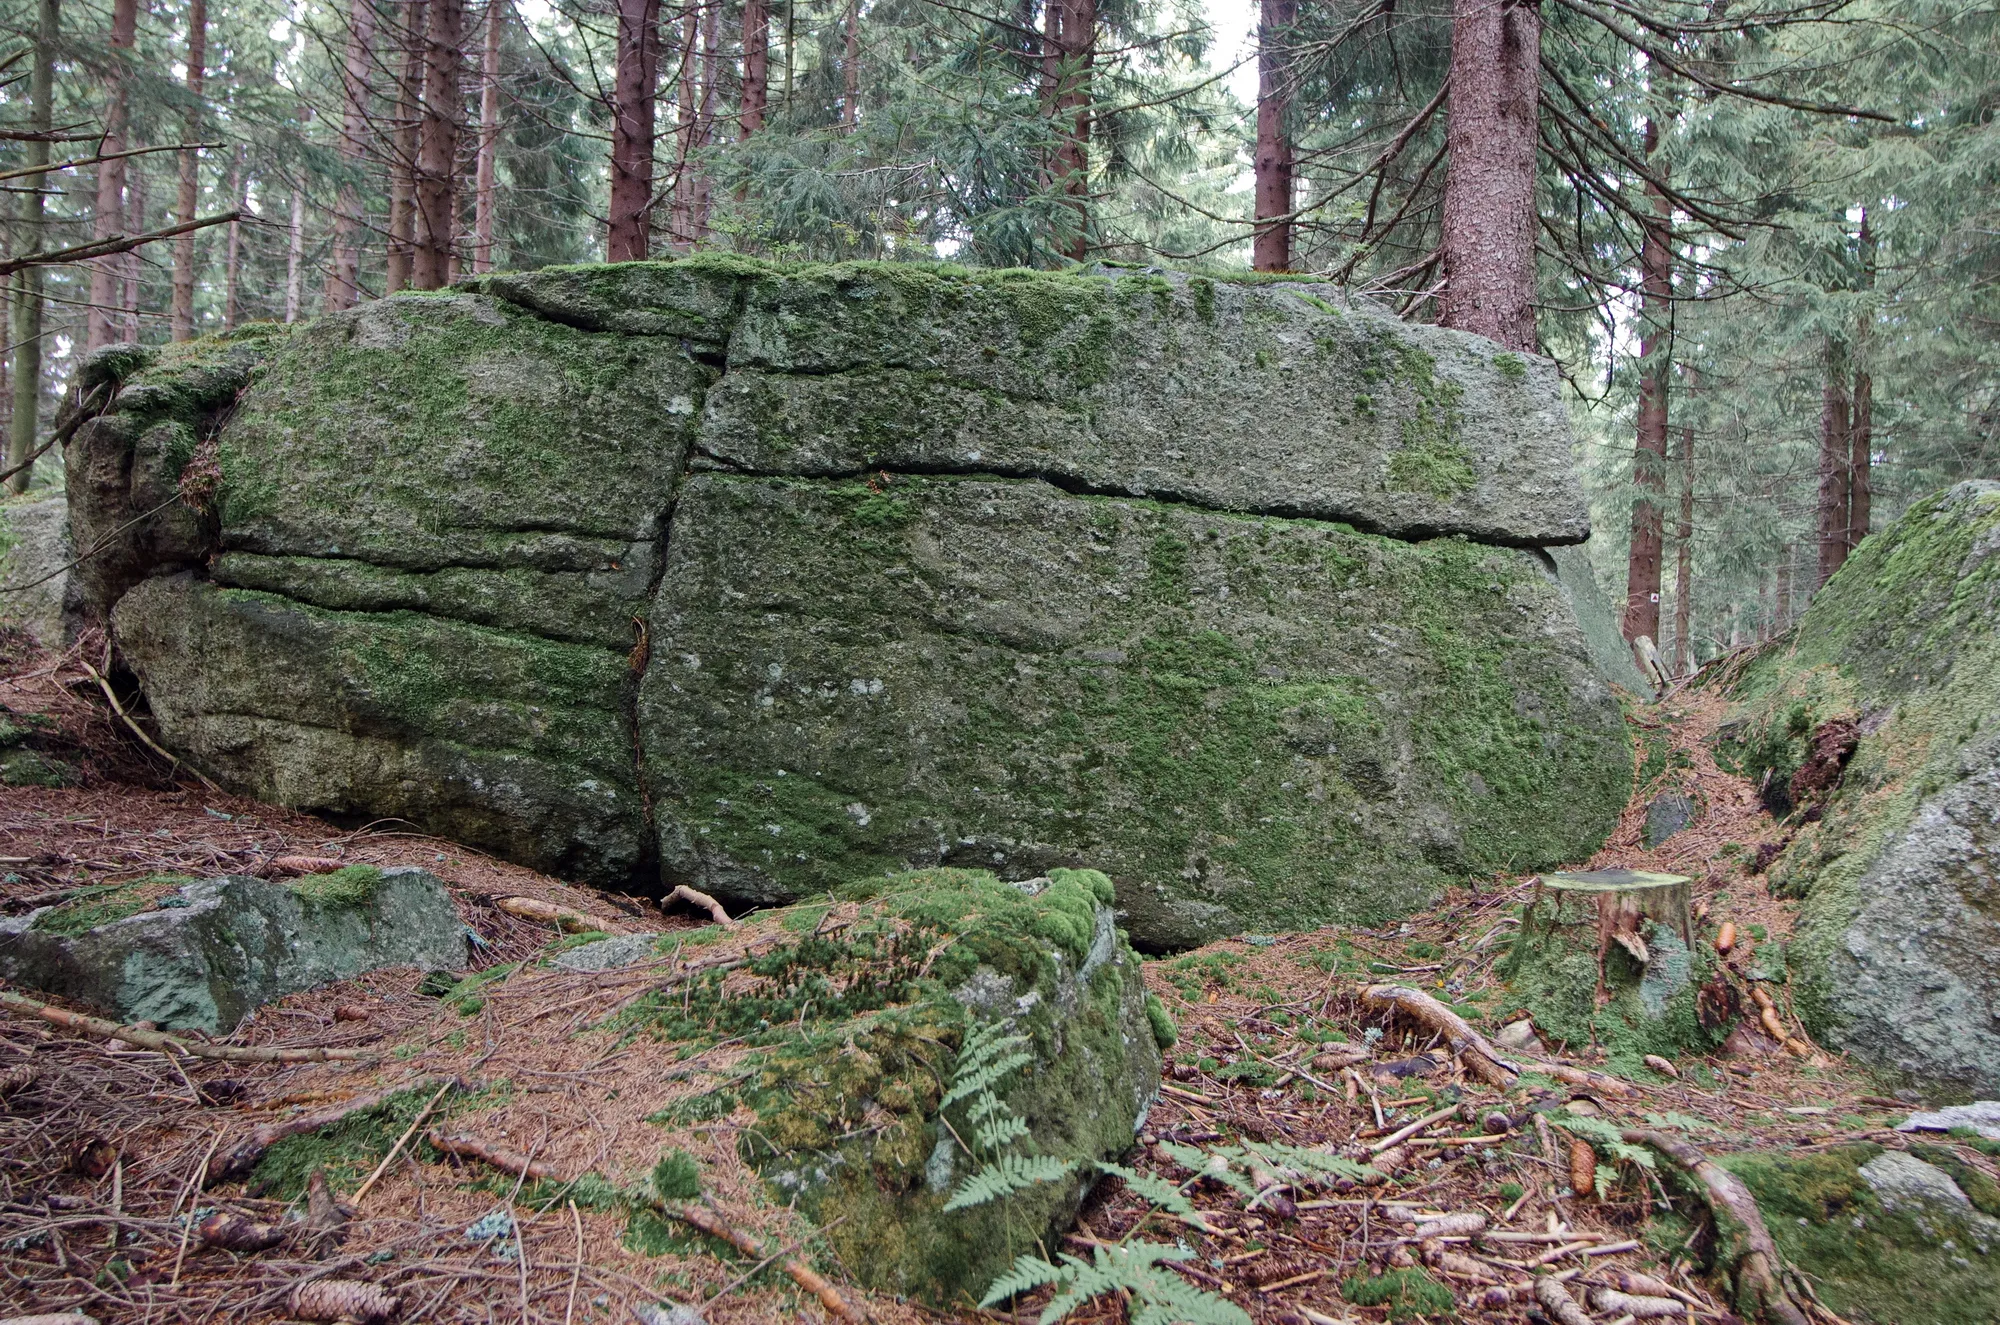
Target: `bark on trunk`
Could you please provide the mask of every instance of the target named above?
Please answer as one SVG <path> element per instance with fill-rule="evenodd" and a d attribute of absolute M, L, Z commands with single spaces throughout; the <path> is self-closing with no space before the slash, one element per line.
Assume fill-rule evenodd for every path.
<path fill-rule="evenodd" d="M 1850 409 L 1849 513 L 1847 546 L 1851 552 L 1868 535 L 1871 518 L 1872 478 L 1872 376 L 1867 368 L 1871 340 L 1872 310 L 1865 308 L 1858 319 L 1854 354 L 1854 375 Z M 1863 210 L 1858 238 L 1864 290 L 1873 290 L 1875 282 L 1876 248 L 1868 215 Z"/>
<path fill-rule="evenodd" d="M 680 25 L 678 63 L 675 79 L 676 130 L 675 167 L 668 243 L 677 252 L 686 252 L 693 243 L 694 179 L 692 162 L 696 144 L 696 97 L 698 21 L 697 7 L 692 5 L 683 10 Z"/>
<path fill-rule="evenodd" d="M 1440 307 L 1441 324 L 1484 335 L 1515 351 L 1533 352 L 1537 342 L 1533 304 L 1535 269 L 1535 209 L 1541 21 L 1535 5 L 1484 0 L 1453 0 L 1453 16 L 1446 174 L 1440 254 L 1446 282 Z"/>
<path fill-rule="evenodd" d="M 1848 548 L 1851 429 L 1847 347 L 1836 338 L 1828 337 L 1825 350 L 1825 370 L 1820 427 L 1819 477 L 1817 507 L 1818 560 L 1816 585 L 1823 585 L 1845 560 Z"/>
<path fill-rule="evenodd" d="M 1675 677 L 1687 676 L 1695 663 L 1691 637 L 1693 607 L 1691 573 L 1695 471 L 1694 434 L 1691 426 L 1684 423 L 1681 430 L 1681 483 L 1679 516 L 1676 526 L 1675 637 L 1672 665 Z"/>
<path fill-rule="evenodd" d="M 746 139 L 763 127 L 768 97 L 769 15 L 766 0 L 745 0 L 742 41 L 742 82 L 739 124 L 742 137 Z"/>
<path fill-rule="evenodd" d="M 606 257 L 610 262 L 638 261 L 648 256 L 653 182 L 659 17 L 659 0 L 619 0 L 611 157 L 611 188 Z"/>
<path fill-rule="evenodd" d="M 239 318 L 240 269 L 241 263 L 241 225 L 233 220 L 227 227 L 225 267 L 224 330 L 236 328 Z M 233 152 L 229 181 L 233 210 L 240 212 L 246 210 L 245 153 L 242 145 L 238 143 Z"/>
<path fill-rule="evenodd" d="M 23 467 L 37 442 L 42 366 L 42 290 L 40 270 L 30 267 L 15 275 L 12 294 L 13 390 L 6 468 Z M 29 88 L 29 131 L 47 136 L 53 127 L 54 53 L 60 34 L 59 0 L 39 0 Z M 50 246 L 43 241 L 43 189 L 48 176 L 39 173 L 22 176 L 16 186 L 23 190 L 21 224 L 16 240 L 19 251 L 30 252 Z M 31 167 L 48 165 L 51 145 L 45 138 L 23 144 L 25 163 Z M 23 468 L 7 482 L 11 492 L 25 493 L 33 474 L 31 468 Z"/>
<path fill-rule="evenodd" d="M 858 122 L 859 69 L 859 0 L 848 0 L 844 20 L 843 88 L 842 123 L 851 131 Z"/>
<path fill-rule="evenodd" d="M 487 0 L 485 44 L 482 63 L 480 121 L 475 179 L 475 212 L 473 270 L 475 274 L 486 274 L 494 268 L 494 256 L 497 149 L 500 112 L 500 39 L 505 18 L 507 0 Z"/>
<path fill-rule="evenodd" d="M 1044 86 L 1052 92 L 1050 100 L 1059 143 L 1051 171 L 1052 179 L 1071 200 L 1076 213 L 1076 228 L 1060 247 L 1065 257 L 1080 261 L 1088 253 L 1088 146 L 1091 130 L 1091 70 L 1096 22 L 1096 0 L 1049 0 L 1044 51 Z"/>
<path fill-rule="evenodd" d="M 419 290 L 439 289 L 448 283 L 455 217 L 457 152 L 459 133 L 459 70 L 464 0 L 431 0 L 426 30 L 422 113 L 415 173 L 416 228 L 410 283 Z"/>
<path fill-rule="evenodd" d="M 135 45 L 137 0 L 114 0 L 108 41 L 111 57 L 106 78 L 106 108 L 100 154 L 109 155 L 126 149 L 127 98 L 125 62 Z M 121 258 L 98 259 L 92 266 L 85 346 L 92 351 L 114 342 L 117 321 Z M 93 239 L 103 240 L 119 233 L 123 218 L 127 160 L 118 159 L 102 162 L 97 169 Z"/>
<path fill-rule="evenodd" d="M 140 338 L 141 258 L 137 249 L 123 255 L 122 284 L 122 305 L 126 330 L 125 339 L 136 343 Z M 145 233 L 148 228 L 149 202 L 148 171 L 142 166 L 128 174 L 126 225 L 128 233 Z"/>
<path fill-rule="evenodd" d="M 698 151 L 714 142 L 720 61 L 719 42 L 719 3 L 710 3 L 704 7 L 701 26 L 701 81 L 696 113 L 695 138 Z M 691 243 L 698 243 L 709 234 L 712 200 L 712 182 L 704 169 L 696 168 L 694 182 Z"/>
<path fill-rule="evenodd" d="M 1769 614 L 1769 623 L 1764 634 L 1765 638 L 1788 627 L 1791 614 L 1793 547 L 1789 543 L 1782 548 L 1776 574 L 1775 601 Z"/>
<path fill-rule="evenodd" d="M 180 236 L 175 243 L 172 279 L 172 340 L 179 341 L 191 340 L 195 331 L 194 306 L 196 235 L 192 232 Z M 201 119 L 199 104 L 204 92 L 206 51 L 206 0 L 190 0 L 186 85 L 194 105 L 187 113 L 183 142 L 200 141 Z M 183 223 L 195 221 L 199 200 L 198 152 L 192 150 L 181 153 L 176 218 Z"/>
<path fill-rule="evenodd" d="M 1283 272 L 1291 270 L 1293 226 L 1290 216 L 1294 206 L 1294 159 L 1288 126 L 1291 77 L 1284 54 L 1297 18 L 1297 0 L 1262 0 L 1258 56 L 1259 83 L 1254 164 L 1255 219 L 1270 222 L 1256 227 L 1253 239 L 1253 268 L 1258 271 Z"/>
<path fill-rule="evenodd" d="M 360 298 L 358 236 L 361 223 L 361 205 L 355 176 L 359 171 L 368 129 L 369 64 L 375 25 L 374 0 L 352 0 L 343 67 L 343 115 L 339 150 L 348 172 L 338 191 L 331 245 L 331 262 L 322 293 L 323 310 L 333 312 L 353 306 Z M 232 222 L 232 262 L 234 247 Z"/>
<path fill-rule="evenodd" d="M 1672 346 L 1670 328 L 1672 285 L 1672 257 L 1669 204 L 1653 184 L 1646 185 L 1652 219 L 1645 226 L 1641 254 L 1642 289 L 1639 393 L 1633 476 L 1636 492 L 1632 509 L 1627 592 L 1622 633 L 1629 643 L 1646 636 L 1658 643 L 1663 542 L 1663 510 L 1668 434 L 1668 390 Z M 1658 147 L 1657 127 L 1649 121 L 1645 129 L 1645 149 L 1650 158 Z"/>
<path fill-rule="evenodd" d="M 305 196 L 302 186 L 294 186 L 291 192 L 290 220 L 287 249 L 287 270 L 284 321 L 288 324 L 297 322 L 302 312 Z"/>
<path fill-rule="evenodd" d="M 390 196 L 385 293 L 394 293 L 410 285 L 415 241 L 415 184 L 424 61 L 424 35 L 428 18 L 427 0 L 408 0 L 404 12 L 403 49 L 397 83 L 397 104 L 390 168 L 389 192 Z"/>

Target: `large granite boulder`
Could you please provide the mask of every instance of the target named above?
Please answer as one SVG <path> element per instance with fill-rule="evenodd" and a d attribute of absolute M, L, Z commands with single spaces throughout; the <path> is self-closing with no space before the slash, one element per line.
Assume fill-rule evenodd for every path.
<path fill-rule="evenodd" d="M 1631 776 L 1623 725 L 1577 620 L 1589 593 L 1543 552 L 1587 534 L 1553 367 L 1456 333 L 1406 325 L 1325 286 L 884 266 L 792 267 L 710 258 L 491 277 L 445 294 L 399 296 L 304 326 L 173 350 L 129 376 L 116 408 L 71 443 L 77 536 L 107 540 L 85 586 L 144 685 L 168 744 L 214 776 L 266 798 L 334 814 L 398 815 L 542 868 L 597 882 L 686 880 L 742 900 L 781 901 L 889 867 L 971 862 L 1019 879 L 1061 864 L 1107 869 L 1139 942 L 1178 945 L 1238 927 L 1392 915 L 1466 872 L 1586 856 L 1610 829 Z M 178 486 L 191 498 L 119 533 Z"/>
<path fill-rule="evenodd" d="M 61 494 L 39 493 L 0 501 L 0 626 L 13 626 L 26 631 L 44 648 L 58 652 L 69 644 L 82 603 L 82 592 L 69 565 L 74 556 L 69 536 L 67 502 Z"/>
<path fill-rule="evenodd" d="M 1723 729 L 1719 753 L 1766 788 L 1765 799 L 1799 818 L 1798 835 L 1771 871 L 1776 886 L 1805 900 L 1789 956 L 1796 1005 L 1814 1031 L 1869 1062 L 1945 1086 L 1991 1093 L 2000 1089 L 2000 898 L 1995 856 L 2000 840 L 2000 484 L 1967 481 L 1916 504 L 1894 526 L 1867 539 L 1819 593 L 1795 630 L 1762 653 L 1734 686 L 1739 710 Z"/>

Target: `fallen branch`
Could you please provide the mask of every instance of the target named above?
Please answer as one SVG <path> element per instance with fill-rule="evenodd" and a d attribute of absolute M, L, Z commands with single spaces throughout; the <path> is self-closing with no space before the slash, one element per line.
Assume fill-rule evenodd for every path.
<path fill-rule="evenodd" d="M 1711 1161 L 1699 1148 L 1681 1139 L 1654 1130 L 1638 1129 L 1624 1131 L 1623 1138 L 1629 1144 L 1647 1145 L 1670 1158 L 1697 1181 L 1714 1218 L 1720 1242 L 1719 1251 L 1732 1268 L 1735 1281 L 1734 1307 L 1740 1312 L 1789 1325 L 1809 1325 L 1806 1315 L 1790 1300 L 1779 1277 L 1783 1262 L 1763 1221 L 1754 1196 L 1739 1178 Z"/>
<path fill-rule="evenodd" d="M 358 1209 L 362 1201 L 387 1170 L 389 1166 L 455 1082 L 447 1079 L 438 1089 L 351 1199 L 350 1204 Z"/>
<path fill-rule="evenodd" d="M 667 896 L 666 901 L 682 900 L 707 911 L 717 923 L 727 928 L 733 928 L 737 922 L 729 916 L 726 910 L 714 897 L 684 885 L 677 885 Z"/>
<path fill-rule="evenodd" d="M 659 1207 L 667 1215 L 729 1243 L 745 1254 L 761 1260 L 769 1254 L 756 1239 L 735 1228 L 714 1211 L 697 1207 L 665 1204 Z M 794 1257 L 783 1260 L 784 1270 L 800 1287 L 813 1294 L 827 1311 L 840 1320 L 857 1323 L 867 1320 L 865 1314 L 845 1301 L 833 1285 L 804 1262 Z"/>
<path fill-rule="evenodd" d="M 611 923 L 585 913 L 536 898 L 514 896 L 496 899 L 494 905 L 502 911 L 520 918 L 554 925 L 566 933 L 599 932 L 609 935 L 621 935 L 626 932 Z"/>
<path fill-rule="evenodd" d="M 1431 995 L 1411 987 L 1384 984 L 1367 987 L 1361 998 L 1365 1006 L 1388 1012 L 1400 1012 L 1440 1035 L 1473 1075 L 1486 1084 L 1502 1090 L 1511 1088 L 1520 1070 L 1459 1016 Z"/>
<path fill-rule="evenodd" d="M 555 1170 L 546 1164 L 514 1151 L 485 1142 L 468 1135 L 447 1135 L 434 1130 L 426 1136 L 430 1145 L 441 1152 L 462 1158 L 477 1160 L 508 1174 L 534 1180 L 548 1180 L 555 1177 Z"/>
<path fill-rule="evenodd" d="M 244 1139 L 209 1163 L 204 1186 L 245 1176 L 255 1167 L 269 1148 L 285 1138 L 334 1125 L 350 1117 L 379 1107 L 393 1095 L 434 1085 L 448 1086 L 460 1083 L 454 1078 L 439 1083 L 436 1078 L 421 1078 L 373 1092 L 352 1097 L 334 1108 L 313 1114 L 305 1114 L 261 1125 L 249 1133 Z"/>
<path fill-rule="evenodd" d="M 0 472 L 1 483 L 29 469 L 47 452 L 66 443 L 84 423 L 99 416 L 110 400 L 113 391 L 106 385 L 101 385 L 79 401 L 76 412 L 58 423 L 46 440 L 23 460 L 12 467 Z M 105 398 L 101 401 L 97 400 L 101 392 Z"/>
<path fill-rule="evenodd" d="M 156 743 L 136 722 L 124 708 L 106 677 L 100 673 L 86 660 L 79 658 L 78 663 L 98 685 L 116 715 L 124 724 L 146 747 L 166 760 L 170 766 L 185 768 L 212 792 L 220 793 L 222 789 L 204 774 L 188 765 Z"/>
<path fill-rule="evenodd" d="M 203 1044 L 62 1009 L 7 991 L 0 991 L 0 1007 L 40 1018 L 62 1028 L 106 1039 L 120 1039 L 161 1053 L 186 1055 L 220 1061 L 247 1063 L 368 1062 L 380 1056 L 372 1051 L 353 1049 L 240 1047 Z"/>

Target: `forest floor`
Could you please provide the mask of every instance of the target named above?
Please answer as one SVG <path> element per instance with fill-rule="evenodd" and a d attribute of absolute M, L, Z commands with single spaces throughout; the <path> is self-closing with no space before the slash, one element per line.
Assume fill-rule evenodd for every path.
<path fill-rule="evenodd" d="M 604 1027 L 610 1015 L 682 968 L 678 942 L 646 964 L 600 973 L 566 971 L 537 960 L 574 939 L 494 907 L 497 896 L 531 896 L 596 917 L 602 931 L 696 931 L 708 917 L 574 887 L 392 823 L 349 829 L 207 789 L 131 739 L 75 651 L 57 660 L 0 639 L 0 705 L 46 716 L 40 743 L 80 768 L 79 786 L 0 792 L 0 902 L 9 912 L 79 887 L 166 874 L 263 873 L 286 854 L 424 867 L 448 882 L 491 960 L 488 975 L 440 995 L 415 971 L 385 971 L 264 1007 L 227 1039 L 229 1045 L 378 1049 L 375 1062 L 245 1064 L 181 1058 L 76 1035 L 10 1010 L 0 1020 L 0 1315 L 77 1310 L 118 1322 L 284 1319 L 302 1281 L 366 1280 L 399 1297 L 401 1322 L 627 1322 L 645 1304 L 685 1302 L 720 1324 L 827 1315 L 783 1270 L 793 1256 L 818 1263 L 848 1307 L 887 1322 L 1035 1319 L 1047 1290 L 1013 1309 L 942 1316 L 855 1289 L 800 1219 L 772 1202 L 737 1150 L 738 1118 L 664 1127 L 647 1119 L 728 1082 L 745 1049 L 729 1042 L 696 1051 Z M 1249 937 L 1146 963 L 1146 980 L 1176 1016 L 1180 1036 L 1129 1166 L 1184 1189 L 1208 1231 L 1172 1221 L 1116 1177 L 1098 1184 L 1063 1249 L 1082 1257 L 1141 1231 L 1194 1252 L 1172 1272 L 1268 1323 L 1539 1319 L 1529 1276 L 1553 1271 L 1577 1292 L 1631 1270 L 1670 1284 L 1690 1321 L 1734 1320 L 1696 1265 L 1702 1222 L 1650 1220 L 1666 1190 L 1636 1168 L 1593 1197 L 1574 1195 L 1569 1138 L 1529 1112 L 1550 1101 L 1621 1127 L 1670 1128 L 1711 1151 L 1812 1149 L 1865 1139 L 1895 1148 L 1910 1104 L 1834 1052 L 1789 1053 L 1746 1021 L 1721 1056 L 1684 1058 L 1675 1077 L 1615 1078 L 1597 1046 L 1557 1045 L 1506 1093 L 1478 1084 L 1427 1032 L 1363 1007 L 1366 984 L 1392 980 L 1478 1010 L 1489 1035 L 1515 1012 L 1493 967 L 1533 880 L 1507 877 L 1452 891 L 1433 909 L 1392 927 Z M 1734 959 L 1786 935 L 1792 912 L 1753 871 L 1782 837 L 1748 784 L 1717 769 L 1705 748 L 1721 703 L 1697 693 L 1633 713 L 1679 751 L 1660 778 L 1698 786 L 1704 817 L 1653 850 L 1640 846 L 1650 786 L 1639 788 L 1610 843 L 1591 862 L 1690 875 L 1708 926 L 1732 919 L 1745 936 Z M 1258 1197 L 1189 1166 L 1243 1141 L 1401 1156 L 1395 1179 L 1375 1187 L 1293 1185 Z M 666 1145 L 695 1159 L 709 1210 L 761 1253 L 634 1214 L 574 1175 L 641 1183 Z M 271 1147 L 252 1187 L 197 1179 L 252 1132 L 388 1091 L 386 1106 Z M 220 1213 L 276 1224 L 291 1211 L 320 1231 L 260 1252 L 228 1252 L 192 1235 L 193 1222 Z M 1419 1242 L 1413 1226 L 1433 1216 L 1478 1214 L 1486 1234 Z M 490 1161 L 428 1145 L 431 1129 L 471 1128 Z M 356 1209 L 345 1217 L 307 1194 L 313 1167 Z M 1112 1295 L 1080 1307 L 1074 1321 L 1124 1321 L 1127 1307 Z M 748 922 L 726 942 L 753 947 L 761 927 Z"/>

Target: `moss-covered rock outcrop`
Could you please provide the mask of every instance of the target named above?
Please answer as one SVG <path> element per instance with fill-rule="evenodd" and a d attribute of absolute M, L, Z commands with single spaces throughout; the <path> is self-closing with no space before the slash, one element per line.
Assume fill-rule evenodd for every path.
<path fill-rule="evenodd" d="M 726 1090 L 685 1100 L 663 1125 L 750 1111 L 738 1147 L 781 1201 L 823 1226 L 843 1268 L 869 1287 L 951 1307 L 977 1301 L 1019 1253 L 1054 1244 L 1097 1175 L 1096 1164 L 1127 1152 L 1157 1090 L 1161 1051 L 1136 955 L 1114 924 L 1111 880 L 1098 872 L 1054 870 L 1049 877 L 1008 885 L 989 872 L 946 868 L 862 880 L 825 899 L 763 917 L 752 956 L 635 1007 L 627 1020 L 679 1041 L 745 1036 L 755 1048 Z M 1042 1166 L 1040 1180 L 996 1184 L 993 1174 L 1027 1162 Z M 946 1209 L 982 1173 L 998 1195 Z"/>
<path fill-rule="evenodd" d="M 1023 878 L 1060 863 L 1113 870 L 1134 933 L 1149 944 L 1187 943 L 1241 925 L 1387 916 L 1468 871 L 1585 856 L 1610 828 L 1630 775 L 1622 724 L 1545 548 L 1587 533 L 1552 368 L 1463 335 L 1403 324 L 1324 286 L 869 264 L 811 268 L 707 258 L 488 278 L 443 294 L 391 298 L 303 327 L 94 362 L 90 372 L 124 383 L 112 408 L 71 442 L 73 523 L 111 548 L 85 585 L 145 688 L 168 744 L 214 775 L 272 800 L 342 815 L 403 817 L 571 877 L 620 883 L 664 872 L 745 899 L 784 900 L 892 866 L 967 862 Z"/>
<path fill-rule="evenodd" d="M 1799 625 L 1756 658 L 1733 685 L 1740 710 L 1724 728 L 1718 754 L 1766 789 L 1766 801 L 1799 821 L 1796 838 L 1771 871 L 1775 886 L 1805 901 L 1788 955 L 1795 1004 L 1814 1031 L 1874 1064 L 1919 1075 L 1928 1082 L 1989 1093 L 2000 1089 L 2000 900 L 1992 861 L 2000 838 L 2000 484 L 1968 481 L 1915 504 L 1896 525 L 1867 539 L 1815 598 Z"/>

